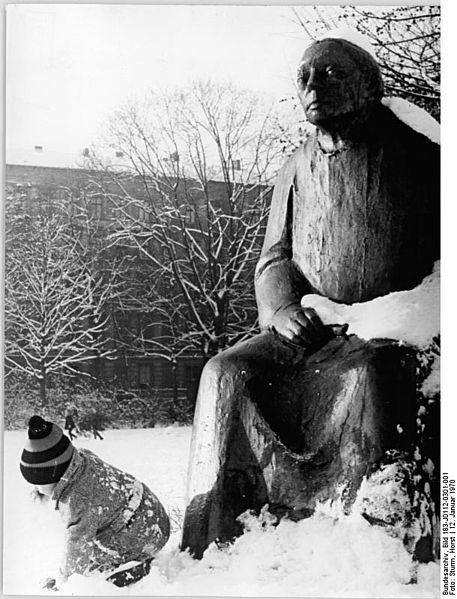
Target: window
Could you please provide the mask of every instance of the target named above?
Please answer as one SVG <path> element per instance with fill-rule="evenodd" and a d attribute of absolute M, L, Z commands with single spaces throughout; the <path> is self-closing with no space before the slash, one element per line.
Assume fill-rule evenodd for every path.
<path fill-rule="evenodd" d="M 191 224 L 194 224 L 196 220 L 196 215 L 195 208 L 192 206 L 187 205 L 184 209 L 184 216 L 187 221 Z"/>
<path fill-rule="evenodd" d="M 99 196 L 93 196 L 91 200 L 90 209 L 91 216 L 95 217 L 97 219 L 101 219 L 104 217 L 102 216 L 103 210 L 103 202 L 101 197 Z"/>
<path fill-rule="evenodd" d="M 149 386 L 151 382 L 152 376 L 152 369 L 150 364 L 140 364 L 139 367 L 139 371 L 138 382 L 140 387 Z"/>
<path fill-rule="evenodd" d="M 115 375 L 115 365 L 114 361 L 109 360 L 105 360 L 104 363 L 104 377 L 109 379 L 113 379 Z"/>

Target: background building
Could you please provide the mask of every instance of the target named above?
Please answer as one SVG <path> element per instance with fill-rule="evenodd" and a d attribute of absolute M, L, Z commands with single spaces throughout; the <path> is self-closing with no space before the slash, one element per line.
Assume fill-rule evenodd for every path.
<path fill-rule="evenodd" d="M 81 230 L 81 238 L 104 251 L 103 269 L 112 257 L 131 267 L 134 262 L 140 270 L 136 280 L 142 278 L 142 256 L 131 247 L 113 244 L 113 237 L 129 217 L 134 222 L 151 219 L 151 213 L 141 207 L 146 195 L 148 206 L 154 205 L 154 210 L 163 203 L 164 194 L 156 180 L 146 183 L 143 178 L 129 174 L 122 163 L 116 163 L 116 169 L 110 171 L 84 167 L 84 162 L 87 152 L 78 157 L 59 157 L 62 164 L 74 166 L 52 166 L 52 162 L 60 162 L 40 148 L 35 148 L 19 162 L 6 165 L 5 174 L 7 200 L 13 198 L 23 203 L 31 214 L 40 202 L 63 205 L 72 213 L 87 207 L 85 225 L 90 221 L 90 230 Z M 182 344 L 175 336 L 176 350 L 168 352 L 171 332 L 163 317 L 164 305 L 158 299 L 142 305 L 133 299 L 114 302 L 110 317 L 110 324 L 104 333 L 112 353 L 75 365 L 75 369 L 88 373 L 100 380 L 117 383 L 124 388 L 147 394 L 159 394 L 164 399 L 177 399 L 194 403 L 202 367 L 213 350 L 198 351 L 196 343 Z M 228 201 L 236 192 L 223 181 L 209 181 L 204 192 L 195 180 L 175 180 L 175 212 L 167 216 L 171 227 L 177 214 L 183 214 L 175 233 L 177 242 L 186 227 L 193 228 L 205 222 L 208 198 L 211 205 L 211 214 L 226 214 L 231 209 Z M 255 328 L 255 304 L 253 290 L 253 270 L 261 244 L 256 238 L 242 283 L 251 297 L 241 326 L 246 333 Z M 244 191 L 248 205 L 255 205 L 260 196 L 264 204 L 269 202 L 269 188 L 256 185 Z M 124 208 L 117 208 L 113 197 L 118 195 L 119 179 L 122 183 Z M 153 252 L 159 248 L 153 238 L 150 246 Z M 263 235 L 263 220 L 255 234 Z M 113 161 L 123 158 L 113 152 Z M 205 229 L 215 225 L 209 219 Z M 126 203 L 125 197 L 136 200 Z M 160 308 L 154 310 L 154 301 Z M 162 295 L 168 291 L 163 288 Z"/>

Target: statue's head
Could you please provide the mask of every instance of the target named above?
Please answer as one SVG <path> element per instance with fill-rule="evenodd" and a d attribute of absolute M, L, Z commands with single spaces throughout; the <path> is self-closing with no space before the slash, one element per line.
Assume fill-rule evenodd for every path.
<path fill-rule="evenodd" d="M 298 93 L 308 121 L 317 126 L 325 126 L 331 130 L 332 123 L 337 123 L 341 118 L 350 119 L 352 115 L 355 119 L 371 105 L 380 100 L 383 94 L 383 85 L 379 66 L 373 57 L 360 47 L 346 40 L 328 38 L 314 43 L 305 51 L 298 70 Z"/>

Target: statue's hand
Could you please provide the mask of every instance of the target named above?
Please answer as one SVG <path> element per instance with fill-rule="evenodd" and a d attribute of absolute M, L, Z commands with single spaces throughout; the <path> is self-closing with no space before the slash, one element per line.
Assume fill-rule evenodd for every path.
<path fill-rule="evenodd" d="M 325 328 L 321 320 L 313 308 L 303 308 L 298 304 L 292 304 L 277 311 L 273 317 L 271 325 L 271 329 L 284 337 L 294 343 L 306 346 L 318 346 L 323 344 L 328 338 L 328 332 Z"/>

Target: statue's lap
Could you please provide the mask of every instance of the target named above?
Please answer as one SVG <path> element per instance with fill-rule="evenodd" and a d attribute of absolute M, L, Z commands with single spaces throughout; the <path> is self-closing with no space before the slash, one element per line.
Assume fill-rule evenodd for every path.
<path fill-rule="evenodd" d="M 414 427 L 415 375 L 416 362 L 414 350 L 390 340 L 375 340 L 367 342 L 353 336 L 334 338 L 316 352 L 293 344 L 270 332 L 264 332 L 225 351 L 215 359 L 221 376 L 228 372 L 236 381 L 237 395 L 252 403 L 284 446 L 293 453 L 304 455 L 334 455 L 336 442 L 339 447 L 356 442 L 364 457 L 365 468 L 389 448 L 409 448 Z M 226 401 L 222 393 L 217 401 Z"/>

